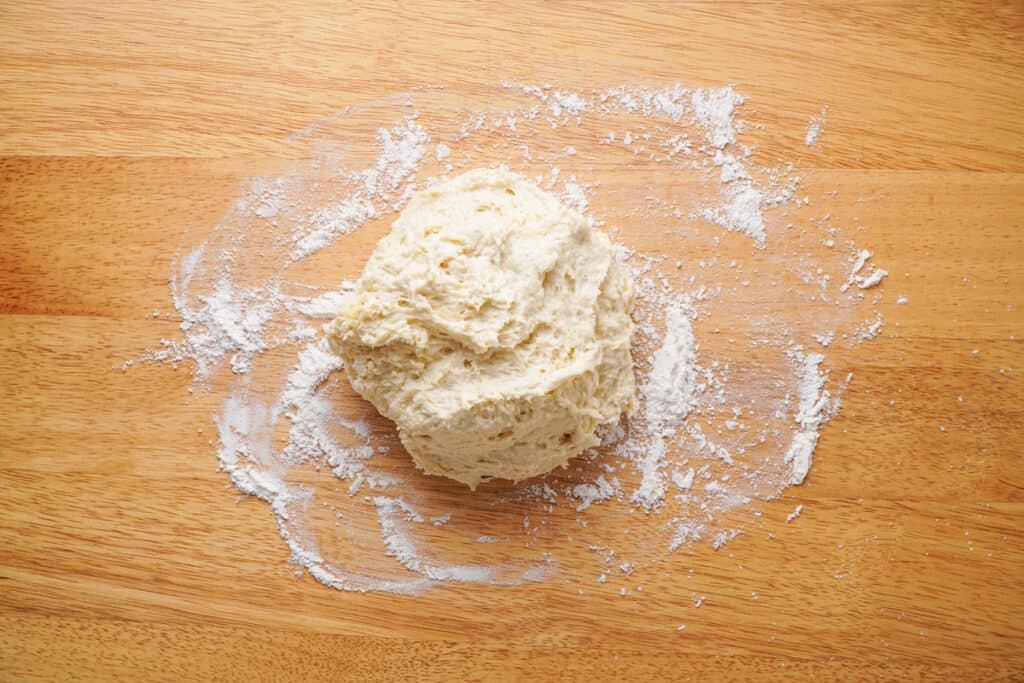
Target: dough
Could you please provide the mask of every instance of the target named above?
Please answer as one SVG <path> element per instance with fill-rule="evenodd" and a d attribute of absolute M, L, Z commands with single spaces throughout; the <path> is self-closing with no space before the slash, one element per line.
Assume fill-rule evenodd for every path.
<path fill-rule="evenodd" d="M 495 477 L 518 480 L 545 473 L 599 442 L 594 429 L 635 409 L 635 391 L 631 355 L 633 287 L 614 257 L 610 240 L 584 217 L 518 174 L 502 169 L 476 169 L 415 194 L 386 237 L 379 242 L 354 290 L 327 329 L 332 348 L 343 360 L 352 386 L 395 424 L 405 448 L 424 472 L 451 477 L 474 488 L 482 480 Z"/>

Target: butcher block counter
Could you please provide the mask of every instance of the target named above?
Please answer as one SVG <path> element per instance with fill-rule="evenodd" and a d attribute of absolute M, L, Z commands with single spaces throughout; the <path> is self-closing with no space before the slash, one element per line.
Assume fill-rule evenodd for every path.
<path fill-rule="evenodd" d="M 0 435 L 0 677 L 4 680 L 870 680 L 1024 680 L 1024 105 L 1024 5 L 1007 3 L 454 3 L 339 3 L 8 2 L 0 10 Z M 214 399 L 180 400 L 192 383 L 187 367 L 150 366 L 112 371 L 178 330 L 170 300 L 168 278 L 183 231 L 208 231 L 237 197 L 242 181 L 280 154 L 280 140 L 343 108 L 430 84 L 470 92 L 499 81 L 603 83 L 626 76 L 653 82 L 732 86 L 772 119 L 780 159 L 801 155 L 820 183 L 880 198 L 857 207 L 866 240 L 908 301 L 877 341 L 857 347 L 841 412 L 824 430 L 808 480 L 765 507 L 763 527 L 716 551 L 706 542 L 672 558 L 676 571 L 629 599 L 552 580 L 515 586 L 443 585 L 415 597 L 331 590 L 307 577 L 299 581 L 264 504 L 240 499 L 218 467 L 208 428 Z M 827 106 L 827 120 L 812 154 L 804 142 L 809 117 Z"/>

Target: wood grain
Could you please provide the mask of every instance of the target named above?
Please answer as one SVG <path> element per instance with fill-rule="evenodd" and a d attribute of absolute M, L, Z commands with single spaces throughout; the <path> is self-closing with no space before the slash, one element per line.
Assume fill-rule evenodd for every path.
<path fill-rule="evenodd" d="M 691 3 L 359 3 L 104 3 L 0 4 L 0 505 L 0 678 L 9 679 L 265 680 L 758 679 L 1024 680 L 1024 384 L 1018 379 L 1024 326 L 1024 8 L 1018 3 L 850 3 L 795 5 Z M 230 495 L 203 433 L 215 399 L 203 394 L 182 406 L 186 371 L 143 367 L 129 379 L 109 370 L 175 330 L 175 321 L 146 316 L 155 307 L 167 308 L 170 258 L 183 230 L 208 231 L 235 197 L 242 178 L 287 156 L 282 138 L 335 110 L 426 83 L 476 90 L 504 77 L 586 84 L 630 77 L 695 84 L 735 83 L 777 134 L 764 154 L 801 159 L 816 186 L 884 200 L 837 208 L 859 218 L 877 255 L 912 306 L 882 308 L 900 327 L 884 344 L 860 346 L 849 363 L 858 380 L 821 441 L 810 480 L 767 508 L 762 526 L 718 552 L 698 546 L 667 576 L 653 576 L 630 598 L 555 581 L 513 588 L 445 587 L 416 598 L 338 593 L 293 576 L 266 506 Z M 829 104 L 826 134 L 813 150 L 802 144 L 808 118 Z M 797 502 L 806 507 L 796 524 L 783 523 Z M 693 591 L 709 596 L 699 609 L 690 600 Z"/>

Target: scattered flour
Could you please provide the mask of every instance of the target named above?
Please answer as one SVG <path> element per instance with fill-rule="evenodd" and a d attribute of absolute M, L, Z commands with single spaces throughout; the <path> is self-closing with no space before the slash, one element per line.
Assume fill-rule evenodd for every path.
<path fill-rule="evenodd" d="M 666 486 L 663 470 L 666 463 L 666 433 L 681 425 L 693 406 L 697 372 L 696 349 L 690 322 L 680 307 L 674 306 L 666 311 L 664 341 L 654 356 L 651 370 L 640 391 L 645 403 L 644 413 L 646 422 L 648 442 L 638 447 L 647 453 L 641 459 L 641 483 L 631 499 L 647 510 L 657 507 L 664 499 Z"/>
<path fill-rule="evenodd" d="M 872 340 L 883 326 L 880 315 L 858 327 L 866 297 L 853 290 L 841 306 L 831 299 L 835 281 L 841 291 L 879 287 L 888 273 L 878 267 L 862 274 L 872 252 L 860 250 L 848 262 L 810 261 L 791 242 L 843 244 L 842 229 L 808 218 L 805 230 L 790 230 L 810 200 L 796 198 L 801 182 L 792 164 L 758 167 L 753 127 L 740 117 L 746 99 L 730 87 L 689 89 L 679 85 L 576 90 L 552 85 L 505 83 L 473 105 L 440 89 L 415 92 L 367 105 L 362 116 L 383 122 L 368 139 L 350 140 L 344 112 L 290 137 L 300 163 L 281 176 L 254 179 L 208 238 L 175 261 L 170 280 L 171 298 L 180 320 L 180 338 L 163 340 L 140 360 L 191 366 L 197 387 L 222 399 L 216 421 L 219 464 L 239 493 L 267 502 L 296 567 L 333 589 L 416 594 L 441 582 L 516 584 L 567 574 L 594 576 L 586 569 L 564 564 L 564 544 L 581 541 L 595 552 L 603 585 L 609 573 L 629 575 L 644 565 L 671 561 L 671 551 L 706 540 L 719 550 L 756 518 L 745 511 L 806 480 L 822 424 L 840 408 L 829 392 L 826 356 L 799 346 L 814 341 L 830 354 L 841 352 L 834 338 Z M 322 283 L 295 273 L 330 272 L 355 231 L 386 225 L 414 191 L 455 170 L 494 163 L 495 156 L 518 170 L 562 186 L 562 200 L 587 214 L 615 238 L 619 256 L 637 286 L 635 355 L 641 403 L 639 414 L 603 431 L 603 445 L 572 462 L 569 468 L 532 481 L 467 494 L 466 508 L 411 466 L 392 434 L 373 429 L 373 412 L 350 392 L 339 360 L 328 351 L 320 330 L 352 289 L 351 281 Z M 665 177 L 643 197 L 617 196 L 595 203 L 605 191 L 593 167 L 598 154 Z M 721 264 L 716 255 L 725 238 L 747 245 L 747 254 Z M 640 528 L 663 531 L 655 559 L 642 550 Z M 600 535 L 610 518 L 627 532 L 613 549 Z M 778 313 L 756 301 L 800 300 L 791 313 Z M 672 190 L 677 178 L 703 190 L 692 200 Z M 814 144 L 824 122 L 825 112 L 808 130 L 807 144 Z M 499 562 L 486 552 L 498 543 L 512 551 Z M 664 253 L 644 251 L 664 243 Z M 797 285 L 779 275 L 797 274 Z"/>
<path fill-rule="evenodd" d="M 829 407 L 829 392 L 824 387 L 826 376 L 819 373 L 819 367 L 824 360 L 824 355 L 817 353 L 806 354 L 799 350 L 793 350 L 790 355 L 797 365 L 799 382 L 797 390 L 799 404 L 794 420 L 798 427 L 786 452 L 784 462 L 791 465 L 790 483 L 797 485 L 803 483 L 811 467 L 813 453 L 819 437 L 819 428 L 826 418 L 826 413 Z"/>
<path fill-rule="evenodd" d="M 730 187 L 726 192 L 726 200 L 724 204 L 702 209 L 701 216 L 706 220 L 729 230 L 744 233 L 755 239 L 759 244 L 763 244 L 766 238 L 764 221 L 761 210 L 763 194 L 748 184 L 742 184 Z"/>
<path fill-rule="evenodd" d="M 676 487 L 681 491 L 689 491 L 693 484 L 695 473 L 694 468 L 689 468 L 685 474 L 678 471 L 674 472 L 672 476 L 672 480 Z"/>
<path fill-rule="evenodd" d="M 803 510 L 803 504 L 799 504 L 786 518 L 785 523 L 789 524 L 790 523 L 800 516 Z"/>
<path fill-rule="evenodd" d="M 613 479 L 614 485 L 608 482 L 601 474 L 593 484 L 579 484 L 571 489 L 570 495 L 581 502 L 576 507 L 576 511 L 580 512 L 587 509 L 593 503 L 607 500 L 613 497 L 619 488 L 618 481 Z"/>
<path fill-rule="evenodd" d="M 861 250 L 857 254 L 847 281 L 841 286 L 840 291 L 845 292 L 854 284 L 861 290 L 868 289 L 879 285 L 889 272 L 880 268 L 872 268 L 870 273 L 865 276 L 860 274 L 868 260 L 872 258 L 872 253 L 867 250 Z"/>
<path fill-rule="evenodd" d="M 695 116 L 705 129 L 708 143 L 713 147 L 719 150 L 736 142 L 736 135 L 733 124 L 735 108 L 744 103 L 745 99 L 730 88 L 720 88 L 718 89 L 695 89 L 692 94 L 692 103 Z"/>
<path fill-rule="evenodd" d="M 884 325 L 884 320 L 881 314 L 877 314 L 874 320 L 867 321 L 859 328 L 858 333 L 860 338 L 865 341 L 869 341 L 876 338 Z"/>
<path fill-rule="evenodd" d="M 666 427 L 675 427 L 681 425 L 693 405 L 697 371 L 696 354 L 697 349 L 689 320 L 679 306 L 670 307 L 665 316 L 665 334 L 663 343 L 654 355 L 651 372 L 641 390 L 645 403 L 645 416 L 650 433 L 658 434 Z"/>
<path fill-rule="evenodd" d="M 827 107 L 824 107 L 821 111 L 820 115 L 811 118 L 805 137 L 805 144 L 809 146 L 814 145 L 820 136 L 823 130 L 827 113 Z"/>
<path fill-rule="evenodd" d="M 888 275 L 888 271 L 881 269 L 874 269 L 869 276 L 865 277 L 862 281 L 857 284 L 860 289 L 867 289 L 876 286 L 881 283 L 882 279 Z"/>

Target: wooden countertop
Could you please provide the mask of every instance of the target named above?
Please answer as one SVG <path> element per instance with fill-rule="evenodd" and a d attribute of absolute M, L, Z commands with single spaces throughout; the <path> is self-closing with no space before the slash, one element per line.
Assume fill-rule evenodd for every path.
<path fill-rule="evenodd" d="M 835 679 L 1024 680 L 1024 354 L 1024 7 L 1019 3 L 843 3 L 782 6 L 741 3 L 357 3 L 61 3 L 7 3 L 0 11 L 0 388 L 3 401 L 0 458 L 0 675 L 5 680 L 124 679 L 345 680 L 676 679 Z M 901 308 L 899 336 L 861 347 L 851 368 L 858 379 L 820 444 L 808 484 L 790 489 L 765 514 L 772 542 L 761 533 L 739 537 L 721 554 L 699 546 L 690 557 L 705 604 L 693 609 L 689 587 L 666 580 L 646 599 L 618 600 L 551 582 L 508 588 L 448 586 L 414 598 L 337 592 L 292 575 L 274 524 L 261 503 L 237 504 L 198 425 L 209 421 L 210 400 L 180 405 L 188 373 L 152 366 L 127 379 L 107 370 L 174 332 L 175 322 L 146 316 L 155 307 L 169 308 L 170 254 L 184 227 L 212 227 L 252 167 L 279 154 L 281 138 L 342 107 L 428 83 L 469 88 L 507 77 L 593 82 L 622 73 L 682 84 L 733 84 L 765 113 L 796 151 L 811 114 L 830 106 L 821 152 L 813 156 L 817 177 L 886 196 L 859 209 L 871 244 L 914 304 Z M 797 502 L 806 507 L 797 524 L 782 523 Z"/>

